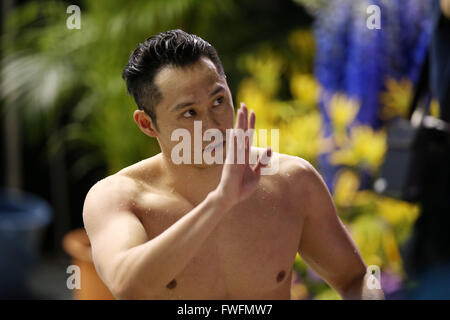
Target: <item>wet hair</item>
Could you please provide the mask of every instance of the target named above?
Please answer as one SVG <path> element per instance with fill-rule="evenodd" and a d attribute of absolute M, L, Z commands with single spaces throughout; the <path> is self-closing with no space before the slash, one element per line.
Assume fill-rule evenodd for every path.
<path fill-rule="evenodd" d="M 166 66 L 184 67 L 195 63 L 202 57 L 206 57 L 210 59 L 216 67 L 219 74 L 225 76 L 222 64 L 214 47 L 203 39 L 195 35 L 187 33 L 179 29 L 160 33 L 147 39 L 144 43 L 139 43 L 136 48 L 131 54 L 128 63 L 122 72 L 122 77 L 126 82 L 128 94 L 132 95 L 139 109 L 147 113 L 152 120 L 157 130 L 159 130 L 156 121 L 155 106 L 162 100 L 162 94 L 154 82 L 154 78 L 159 71 Z"/>

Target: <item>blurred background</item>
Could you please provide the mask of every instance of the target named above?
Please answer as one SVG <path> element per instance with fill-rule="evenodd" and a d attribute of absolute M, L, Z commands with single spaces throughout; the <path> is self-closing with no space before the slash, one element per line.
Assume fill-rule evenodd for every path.
<path fill-rule="evenodd" d="M 313 164 L 323 176 L 334 199 L 340 217 L 349 230 L 367 265 L 378 265 L 381 271 L 381 284 L 388 299 L 406 299 L 415 282 L 406 274 L 402 256 L 402 250 L 421 211 L 418 204 L 383 195 L 374 190 L 374 182 L 380 176 L 388 146 L 387 129 L 394 119 L 408 118 L 408 112 L 432 36 L 433 26 L 433 1 L 413 0 L 308 0 L 141 0 L 49 1 L 3 0 L 1 10 L 1 71 L 0 76 L 1 138 L 0 267 L 0 298 L 51 299 L 110 299 L 110 294 L 97 277 L 90 258 L 89 243 L 83 230 L 82 214 L 83 202 L 88 190 L 95 182 L 123 168 L 160 152 L 157 143 L 141 133 L 131 118 L 136 105 L 128 94 L 121 73 L 136 45 L 152 35 L 176 28 L 198 35 L 215 46 L 222 61 L 235 104 L 242 100 L 258 114 L 257 128 L 280 129 L 279 151 L 304 158 Z M 292 299 L 339 299 L 338 295 L 308 268 L 297 254 L 294 267 Z M 367 6 L 375 4 L 381 8 L 381 29 L 367 29 Z M 71 274 L 67 269 L 72 263 L 81 267 L 81 289 L 68 289 L 67 281 Z M 81 29 L 69 29 L 65 22 L 74 12 L 66 12 L 69 4 L 80 7 Z M 429 113 L 439 118 L 439 102 L 432 98 L 429 103 Z"/>

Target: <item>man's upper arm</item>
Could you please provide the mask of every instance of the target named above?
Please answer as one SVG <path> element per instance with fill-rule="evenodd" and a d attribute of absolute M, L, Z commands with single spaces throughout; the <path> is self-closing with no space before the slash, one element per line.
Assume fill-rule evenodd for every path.
<path fill-rule="evenodd" d="M 86 197 L 83 210 L 83 217 L 84 225 L 91 243 L 92 253 L 93 260 L 97 271 L 102 279 L 110 289 L 119 285 L 120 281 L 117 271 L 121 260 L 122 254 L 131 248 L 142 244 L 149 240 L 142 224 L 132 211 L 132 204 L 136 194 L 135 189 L 134 182 L 127 177 L 109 177 L 97 183 L 91 188 Z"/>
<path fill-rule="evenodd" d="M 366 266 L 358 250 L 346 228 L 339 218 L 331 195 L 325 183 L 320 175 L 311 164 L 307 163 L 303 174 L 303 178 L 299 180 L 299 189 L 302 193 L 303 204 L 301 206 L 304 216 L 304 223 L 301 238 L 299 245 L 298 252 L 307 264 L 334 289 L 341 295 L 352 282 L 362 276 L 366 273 Z"/>

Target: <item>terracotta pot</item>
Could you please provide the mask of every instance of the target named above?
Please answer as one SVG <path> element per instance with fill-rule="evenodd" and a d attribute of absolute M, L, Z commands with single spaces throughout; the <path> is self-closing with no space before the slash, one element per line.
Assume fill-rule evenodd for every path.
<path fill-rule="evenodd" d="M 115 300 L 112 294 L 100 278 L 95 269 L 92 258 L 90 242 L 86 232 L 84 228 L 71 231 L 64 236 L 63 241 L 63 248 L 72 258 L 72 264 L 79 266 L 81 274 L 81 289 L 73 289 L 73 299 L 78 300 Z"/>

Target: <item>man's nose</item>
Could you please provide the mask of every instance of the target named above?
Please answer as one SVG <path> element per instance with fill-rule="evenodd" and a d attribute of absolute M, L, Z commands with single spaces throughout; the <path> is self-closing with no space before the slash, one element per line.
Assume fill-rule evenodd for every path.
<path fill-rule="evenodd" d="M 202 119 L 202 126 L 205 132 L 207 129 L 217 128 L 220 126 L 220 122 L 218 118 L 217 120 L 217 115 L 212 114 L 212 112 L 206 112 Z"/>

